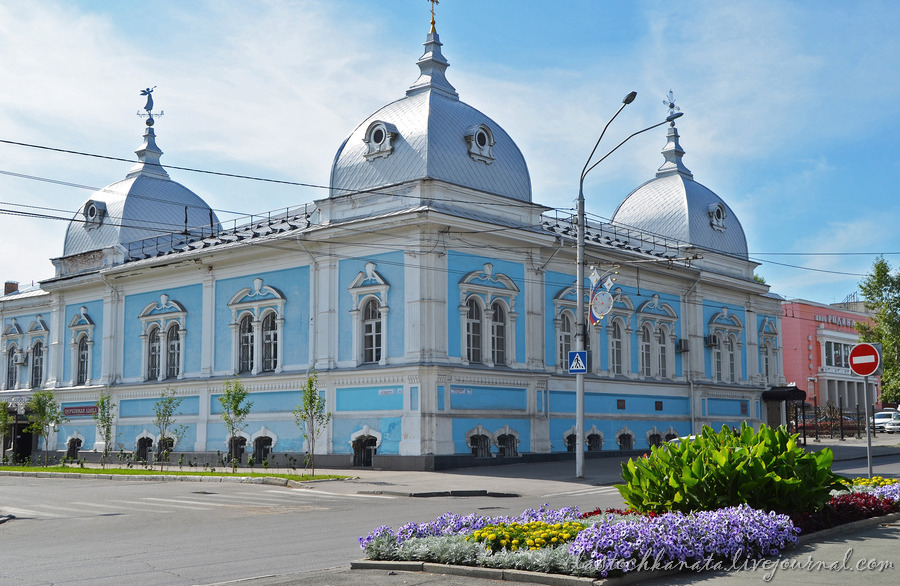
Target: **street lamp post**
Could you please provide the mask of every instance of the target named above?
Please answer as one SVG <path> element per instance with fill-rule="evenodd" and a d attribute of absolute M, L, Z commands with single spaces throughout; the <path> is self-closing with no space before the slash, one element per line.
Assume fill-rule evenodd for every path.
<path fill-rule="evenodd" d="M 584 351 L 585 322 L 584 291 L 585 244 L 584 240 L 585 224 L 585 217 L 583 187 L 585 176 L 632 137 L 672 121 L 681 116 L 682 112 L 671 114 L 664 121 L 633 133 L 627 137 L 597 161 L 591 164 L 592 159 L 609 125 L 627 105 L 634 101 L 637 92 L 632 91 L 624 98 L 621 106 L 606 124 L 588 158 L 580 177 L 576 212 L 577 216 L 576 281 L 576 327 L 575 346 L 577 351 Z M 576 477 L 583 478 L 584 474 L 584 373 L 576 373 Z"/>

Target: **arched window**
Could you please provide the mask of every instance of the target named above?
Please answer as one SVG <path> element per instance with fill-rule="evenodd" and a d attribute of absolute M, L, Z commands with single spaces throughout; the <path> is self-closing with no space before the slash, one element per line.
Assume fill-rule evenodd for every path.
<path fill-rule="evenodd" d="M 639 330 L 640 362 L 640 372 L 643 377 L 651 377 L 651 335 L 649 326 L 645 325 Z"/>
<path fill-rule="evenodd" d="M 518 442 L 518 438 L 512 434 L 502 434 L 497 437 L 497 442 L 499 450 L 499 455 L 505 457 L 513 457 L 518 456 L 517 446 Z"/>
<path fill-rule="evenodd" d="M 490 450 L 491 442 L 487 435 L 481 434 L 471 436 L 470 441 L 470 445 L 473 456 L 477 458 L 486 458 L 491 457 L 491 452 Z"/>
<path fill-rule="evenodd" d="M 148 335 L 147 376 L 147 380 L 155 380 L 159 378 L 160 374 L 160 358 L 161 354 L 160 335 L 159 327 L 153 327 Z"/>
<path fill-rule="evenodd" d="M 662 443 L 662 438 L 661 434 L 656 433 L 648 435 L 648 443 L 651 447 L 655 446 L 659 447 Z"/>
<path fill-rule="evenodd" d="M 568 363 L 568 354 L 573 348 L 573 323 L 569 312 L 565 311 L 560 315 L 559 336 L 559 364 L 561 368 L 565 368 Z"/>
<path fill-rule="evenodd" d="M 724 378 L 723 368 L 722 343 L 720 338 L 719 341 L 712 349 L 714 370 L 714 377 L 717 382 L 723 382 Z"/>
<path fill-rule="evenodd" d="M 77 347 L 77 372 L 76 385 L 85 385 L 89 376 L 88 370 L 89 362 L 89 350 L 88 339 L 86 335 L 80 337 Z"/>
<path fill-rule="evenodd" d="M 591 452 L 600 452 L 602 449 L 603 440 L 602 436 L 596 433 L 587 435 L 588 451 Z"/>
<path fill-rule="evenodd" d="M 254 365 L 254 333 L 253 329 L 252 316 L 248 314 L 243 317 L 239 323 L 239 372 L 252 372 Z"/>
<path fill-rule="evenodd" d="M 469 362 L 478 363 L 482 363 L 482 311 L 479 302 L 472 296 L 467 302 L 467 319 L 466 323 L 467 345 L 467 358 Z"/>
<path fill-rule="evenodd" d="M 620 450 L 630 450 L 634 449 L 634 436 L 628 433 L 620 435 L 618 441 Z"/>
<path fill-rule="evenodd" d="M 276 315 L 274 312 L 270 312 L 264 318 L 262 322 L 262 371 L 274 371 L 278 363 L 278 345 Z"/>
<path fill-rule="evenodd" d="M 662 327 L 657 332 L 658 364 L 658 373 L 660 378 L 668 378 L 668 360 L 666 332 Z"/>
<path fill-rule="evenodd" d="M 261 463 L 266 460 L 267 460 L 272 451 L 273 439 L 268 436 L 261 436 L 254 439 L 253 446 L 254 451 L 253 455 L 256 462 Z"/>
<path fill-rule="evenodd" d="M 737 379 L 737 370 L 736 359 L 735 344 L 733 338 L 729 337 L 726 342 L 726 350 L 728 365 L 728 381 L 734 383 Z"/>
<path fill-rule="evenodd" d="M 8 348 L 7 359 L 7 368 L 6 389 L 15 389 L 18 381 L 18 366 L 15 361 L 15 356 L 17 352 L 17 347 L 13 345 Z"/>
<path fill-rule="evenodd" d="M 506 365 L 506 313 L 502 304 L 498 301 L 492 304 L 492 360 L 495 365 L 502 364 Z"/>
<path fill-rule="evenodd" d="M 36 388 L 40 387 L 43 381 L 44 346 L 42 341 L 37 341 L 32 348 L 31 379 L 31 387 Z"/>
<path fill-rule="evenodd" d="M 383 343 L 382 336 L 382 321 L 377 301 L 374 298 L 367 301 L 364 307 L 363 314 L 363 363 L 377 363 L 381 360 Z"/>
<path fill-rule="evenodd" d="M 176 378 L 180 374 L 181 344 L 181 339 L 177 326 L 171 326 L 166 333 L 166 378 Z"/>
<path fill-rule="evenodd" d="M 619 321 L 614 321 L 612 325 L 610 344 L 610 369 L 613 374 L 618 375 L 623 374 L 623 336 L 622 327 Z"/>

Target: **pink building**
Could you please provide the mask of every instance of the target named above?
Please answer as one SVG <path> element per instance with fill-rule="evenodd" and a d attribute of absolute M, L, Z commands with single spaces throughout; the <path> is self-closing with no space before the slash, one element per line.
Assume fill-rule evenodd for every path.
<path fill-rule="evenodd" d="M 835 305 L 827 305 L 804 300 L 783 301 L 782 339 L 783 343 L 783 370 L 786 381 L 806 391 L 808 403 L 817 397 L 820 406 L 830 402 L 838 406 L 840 398 L 844 409 L 854 409 L 858 403 L 861 410 L 864 406 L 864 378 L 851 373 L 848 359 L 849 351 L 859 338 L 855 323 L 869 320 L 868 314 Z M 869 382 L 869 406 L 874 406 L 881 377 L 872 377 Z"/>

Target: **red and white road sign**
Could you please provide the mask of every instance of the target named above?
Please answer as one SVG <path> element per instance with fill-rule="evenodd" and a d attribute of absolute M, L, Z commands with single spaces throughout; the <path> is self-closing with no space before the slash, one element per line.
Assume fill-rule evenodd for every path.
<path fill-rule="evenodd" d="M 849 356 L 850 367 L 853 372 L 860 376 L 870 376 L 878 370 L 880 363 L 880 355 L 879 351 L 874 345 L 867 343 L 855 344 L 851 350 Z"/>

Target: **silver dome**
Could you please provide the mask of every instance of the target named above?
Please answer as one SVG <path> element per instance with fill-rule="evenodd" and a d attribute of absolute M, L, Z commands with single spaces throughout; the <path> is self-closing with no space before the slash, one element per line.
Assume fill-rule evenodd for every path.
<path fill-rule="evenodd" d="M 426 52 L 418 62 L 421 73 L 404 98 L 384 106 L 359 125 L 342 144 L 335 157 L 331 174 L 331 197 L 337 197 L 349 193 L 380 188 L 399 183 L 423 179 L 433 179 L 522 201 L 531 202 L 531 183 L 525 160 L 516 144 L 498 124 L 476 109 L 460 101 L 457 93 L 443 75 L 448 64 L 440 52 L 439 35 L 432 29 L 425 42 Z"/>
<path fill-rule="evenodd" d="M 150 238 L 161 237 L 203 227 L 218 226 L 218 218 L 208 205 L 192 191 L 171 179 L 159 162 L 160 151 L 156 145 L 154 131 L 149 126 L 144 135 L 145 142 L 136 152 L 140 160 L 124 179 L 96 192 L 82 205 L 68 225 L 63 252 L 64 257 L 116 246 L 126 247 L 130 243 Z"/>
<path fill-rule="evenodd" d="M 693 179 L 693 175 L 684 165 L 681 159 L 684 154 L 678 141 L 679 136 L 675 127 L 671 126 L 668 131 L 667 145 L 662 151 L 666 161 L 657 173 L 656 178 L 645 183 L 630 193 L 618 207 L 611 220 L 613 224 L 635 229 L 647 233 L 677 240 L 687 245 L 748 260 L 748 249 L 744 231 L 737 217 L 731 209 L 718 195 Z"/>

